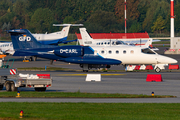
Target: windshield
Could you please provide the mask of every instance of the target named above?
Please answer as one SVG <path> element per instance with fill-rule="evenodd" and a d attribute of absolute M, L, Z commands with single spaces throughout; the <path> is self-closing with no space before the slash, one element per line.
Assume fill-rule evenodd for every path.
<path fill-rule="evenodd" d="M 142 52 L 148 54 L 156 54 L 156 53 L 148 48 L 144 48 L 146 49 L 141 49 Z"/>
<path fill-rule="evenodd" d="M 116 45 L 122 44 L 126 44 L 122 41 L 116 41 Z"/>

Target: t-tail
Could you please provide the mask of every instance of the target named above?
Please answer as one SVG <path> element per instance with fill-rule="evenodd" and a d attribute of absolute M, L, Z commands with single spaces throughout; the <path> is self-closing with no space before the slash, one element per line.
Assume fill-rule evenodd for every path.
<path fill-rule="evenodd" d="M 82 39 L 82 41 L 79 41 L 82 46 L 85 46 L 93 44 L 93 40 L 94 42 L 93 37 L 92 39 L 86 30 L 86 28 L 79 28 Z M 78 38 L 78 40 L 79 40 L 79 39 Z"/>
<path fill-rule="evenodd" d="M 146 41 L 145 45 L 142 45 L 142 47 L 148 47 L 152 45 L 152 40 L 153 42 L 152 38 L 149 38 L 147 42 Z"/>
<path fill-rule="evenodd" d="M 63 29 L 62 30 L 58 32 L 51 33 L 49 33 L 53 35 L 54 34 L 58 35 L 56 34 L 58 34 L 62 36 L 63 39 L 64 37 L 64 40 L 67 40 L 68 35 L 70 27 L 70 25 L 63 27 Z"/>
<path fill-rule="evenodd" d="M 11 34 L 11 38 L 13 43 L 14 50 L 21 49 L 30 49 L 45 48 L 50 48 L 54 46 L 48 45 L 44 45 L 38 42 L 35 38 L 31 33 L 29 30 L 25 29 L 13 29 L 15 30 L 11 30 L 7 31 Z"/>

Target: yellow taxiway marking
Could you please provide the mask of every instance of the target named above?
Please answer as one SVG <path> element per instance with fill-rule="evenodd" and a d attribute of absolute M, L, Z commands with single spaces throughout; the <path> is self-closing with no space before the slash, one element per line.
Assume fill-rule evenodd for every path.
<path fill-rule="evenodd" d="M 88 74 L 58 74 L 58 76 L 86 76 Z M 124 75 L 126 74 L 101 74 L 101 76 L 115 76 Z M 90 74 L 92 74 L 91 72 Z"/>

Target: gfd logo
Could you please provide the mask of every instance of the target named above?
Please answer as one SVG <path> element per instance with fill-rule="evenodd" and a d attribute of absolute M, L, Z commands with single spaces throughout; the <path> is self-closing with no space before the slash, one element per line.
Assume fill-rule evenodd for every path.
<path fill-rule="evenodd" d="M 19 37 L 19 41 L 31 41 L 31 37 L 24 35 Z"/>

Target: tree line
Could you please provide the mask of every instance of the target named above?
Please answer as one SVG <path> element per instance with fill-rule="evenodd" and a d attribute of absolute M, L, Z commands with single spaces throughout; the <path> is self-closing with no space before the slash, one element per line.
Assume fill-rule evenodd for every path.
<path fill-rule="evenodd" d="M 16 29 L 20 28 L 29 29 L 33 33 L 37 33 L 54 32 L 62 29 L 61 28 L 52 26 L 54 24 L 70 23 L 74 24 L 84 24 L 84 25 L 90 33 L 115 32 L 124 33 L 124 0 L 0 0 L 0 33 L 3 33 L 3 31 L 11 29 Z M 170 28 L 170 0 L 127 0 L 127 33 L 136 32 L 143 32 L 163 34 L 169 34 Z M 176 0 L 174 9 L 176 17 L 175 18 L 175 33 L 179 34 L 180 30 L 180 11 L 179 13 L 180 5 L 178 0 Z M 72 27 L 70 32 L 77 32 L 79 31 L 77 27 Z"/>

